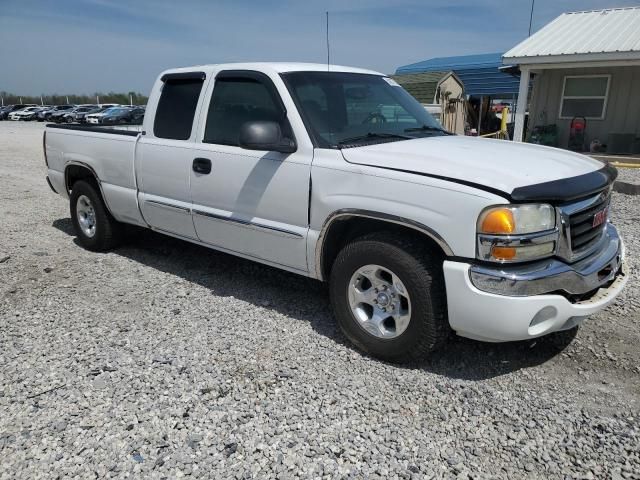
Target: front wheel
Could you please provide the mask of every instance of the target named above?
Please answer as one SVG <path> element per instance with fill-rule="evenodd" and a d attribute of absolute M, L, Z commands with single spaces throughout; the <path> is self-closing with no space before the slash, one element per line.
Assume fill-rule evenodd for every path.
<path fill-rule="evenodd" d="M 442 258 L 420 241 L 389 233 L 380 233 L 363 237 L 347 245 L 339 254 L 331 270 L 330 283 L 331 303 L 338 323 L 345 336 L 363 351 L 383 360 L 397 362 L 420 361 L 444 344 L 450 332 L 447 318 L 446 295 L 442 270 Z"/>
<path fill-rule="evenodd" d="M 120 241 L 122 233 L 122 225 L 114 219 L 107 209 L 99 192 L 92 182 L 80 180 L 73 184 L 70 199 L 70 213 L 77 236 L 78 242 L 85 248 L 92 251 L 107 251 L 115 247 Z"/>

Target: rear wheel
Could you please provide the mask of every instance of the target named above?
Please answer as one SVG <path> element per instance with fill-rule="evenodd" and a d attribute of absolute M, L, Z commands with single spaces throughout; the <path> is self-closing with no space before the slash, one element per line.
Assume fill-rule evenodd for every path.
<path fill-rule="evenodd" d="M 94 251 L 107 251 L 118 245 L 122 235 L 122 224 L 116 221 L 108 211 L 100 194 L 94 183 L 84 180 L 74 182 L 70 198 L 70 211 L 73 224 L 77 235 L 78 241 L 84 248 Z"/>
<path fill-rule="evenodd" d="M 359 348 L 380 359 L 395 362 L 419 361 L 444 344 L 450 332 L 446 312 L 446 296 L 440 256 L 434 253 L 421 242 L 404 238 L 398 235 L 381 233 L 363 237 L 347 245 L 338 255 L 331 271 L 330 286 L 332 307 L 341 330 Z"/>

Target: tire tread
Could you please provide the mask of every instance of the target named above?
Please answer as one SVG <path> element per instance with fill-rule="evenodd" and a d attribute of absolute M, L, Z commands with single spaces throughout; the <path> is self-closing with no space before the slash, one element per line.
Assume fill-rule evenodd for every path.
<path fill-rule="evenodd" d="M 115 220 L 108 210 L 96 184 L 92 181 L 82 180 L 77 180 L 72 187 L 70 202 L 71 217 L 79 240 L 83 247 L 89 250 L 99 252 L 109 251 L 119 245 L 122 235 L 122 224 Z M 92 202 L 95 210 L 98 223 L 95 237 L 91 239 L 84 236 L 79 228 L 76 216 L 75 205 L 78 197 L 83 194 L 88 196 Z"/>
<path fill-rule="evenodd" d="M 374 250 L 386 249 L 392 254 L 402 258 L 404 262 L 408 262 L 409 275 L 413 276 L 415 282 L 423 284 L 429 291 L 417 299 L 412 294 L 412 302 L 426 301 L 430 318 L 420 320 L 420 327 L 410 351 L 399 352 L 393 355 L 384 355 L 385 360 L 402 363 L 425 360 L 432 352 L 444 345 L 451 332 L 447 316 L 446 293 L 442 268 L 442 255 L 433 251 L 429 245 L 408 236 L 392 232 L 378 232 L 365 235 L 356 239 L 343 248 L 336 258 L 331 270 L 332 302 L 336 316 L 340 318 L 338 311 L 337 284 L 341 282 L 335 276 L 352 256 L 364 249 Z M 342 330 L 349 339 L 361 349 L 380 358 L 381 355 L 352 335 L 339 319 Z"/>

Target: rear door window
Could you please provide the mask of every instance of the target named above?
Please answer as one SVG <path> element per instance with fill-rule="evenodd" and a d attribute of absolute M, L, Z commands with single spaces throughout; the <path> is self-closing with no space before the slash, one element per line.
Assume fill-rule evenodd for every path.
<path fill-rule="evenodd" d="M 154 135 L 159 138 L 182 140 L 186 140 L 190 138 L 197 105 L 204 81 L 204 78 L 178 78 L 174 79 L 168 78 L 164 83 L 156 111 L 154 123 Z"/>

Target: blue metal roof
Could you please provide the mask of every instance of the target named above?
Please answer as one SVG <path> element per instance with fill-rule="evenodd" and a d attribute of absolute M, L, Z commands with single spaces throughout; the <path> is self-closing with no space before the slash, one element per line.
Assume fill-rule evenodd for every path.
<path fill-rule="evenodd" d="M 502 53 L 483 54 L 449 57 L 440 57 L 400 67 L 396 70 L 396 74 L 418 73 L 432 71 L 454 71 L 464 85 L 466 95 L 489 95 L 495 97 L 501 96 L 510 97 L 518 92 L 519 86 L 519 79 L 498 69 L 502 66 Z"/>

